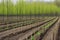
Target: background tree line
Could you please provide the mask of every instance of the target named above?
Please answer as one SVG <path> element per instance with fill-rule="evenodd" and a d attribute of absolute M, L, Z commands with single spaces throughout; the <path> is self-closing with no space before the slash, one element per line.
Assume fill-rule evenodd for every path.
<path fill-rule="evenodd" d="M 15 4 L 12 3 L 11 0 L 4 1 L 4 0 L 0 3 L 0 15 L 59 15 L 60 13 L 60 8 L 59 6 L 58 8 L 59 4 L 58 2 L 50 2 L 52 3 L 44 2 L 25 2 L 22 0 L 23 1 L 19 1 Z M 58 6 L 57 7 L 57 5 L 58 5 Z"/>

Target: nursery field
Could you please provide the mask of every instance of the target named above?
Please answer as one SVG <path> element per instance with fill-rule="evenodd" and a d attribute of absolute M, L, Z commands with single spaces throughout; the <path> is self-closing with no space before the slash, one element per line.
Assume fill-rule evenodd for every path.
<path fill-rule="evenodd" d="M 29 0 L 31 1 L 27 0 L 0 0 L 0 40 L 60 40 L 60 6 L 59 2 L 56 2 L 57 0 L 50 2 L 46 2 L 49 0 L 42 0 L 44 1 L 40 0 L 36 1 L 38 0 Z"/>
<path fill-rule="evenodd" d="M 56 37 L 60 37 L 58 35 L 58 31 L 59 27 L 60 19 L 59 17 L 41 17 L 39 16 L 40 17 L 35 16 L 37 17 L 31 16 L 32 17 L 27 16 L 29 17 L 23 16 L 24 17 L 18 16 L 19 17 L 13 16 L 9 17 L 11 16 L 7 17 L 6 16 L 4 17 L 0 16 L 0 40 L 50 40 L 50 38 L 53 40 L 54 39 L 59 39 Z M 55 37 L 53 38 L 52 38 L 49 36 L 54 35 L 51 37 Z M 3 20 L 4 18 L 4 22 Z M 49 38 L 47 38 L 48 36 Z M 48 35 L 47 36 L 47 34 L 48 34 Z M 45 38 L 45 36 L 46 36 L 46 37 Z"/>

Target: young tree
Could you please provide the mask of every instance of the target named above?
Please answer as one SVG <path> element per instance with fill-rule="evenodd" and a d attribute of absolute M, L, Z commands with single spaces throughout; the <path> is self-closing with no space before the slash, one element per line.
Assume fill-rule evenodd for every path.
<path fill-rule="evenodd" d="M 60 0 L 56 0 L 56 5 L 60 7 Z"/>

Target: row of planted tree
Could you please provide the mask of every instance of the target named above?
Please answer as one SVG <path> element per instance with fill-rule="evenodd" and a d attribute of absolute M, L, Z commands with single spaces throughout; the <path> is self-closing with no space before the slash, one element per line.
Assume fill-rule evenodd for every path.
<path fill-rule="evenodd" d="M 2 1 L 0 4 L 0 15 L 24 15 L 37 14 L 59 14 L 60 13 L 59 9 L 60 11 L 60 8 L 55 5 L 57 4 L 53 3 L 49 3 L 43 2 L 45 3 L 39 2 L 29 2 L 19 1 L 15 4 L 13 4 L 10 0 L 8 1 Z"/>

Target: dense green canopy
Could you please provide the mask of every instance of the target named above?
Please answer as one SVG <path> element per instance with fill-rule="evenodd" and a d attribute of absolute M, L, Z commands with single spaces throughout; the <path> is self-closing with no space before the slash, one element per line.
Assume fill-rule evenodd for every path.
<path fill-rule="evenodd" d="M 20 15 L 24 15 L 37 14 L 41 14 L 39 15 L 44 14 L 52 14 L 50 15 L 55 14 L 57 14 L 55 13 L 60 14 L 60 8 L 55 5 L 55 3 L 48 3 L 36 2 L 29 2 L 19 1 L 15 4 L 13 4 L 10 0 L 7 2 L 1 2 L 0 5 L 0 14 L 3 15 L 4 14 L 5 15 L 9 14 L 7 15 L 18 15 L 16 14 Z"/>

